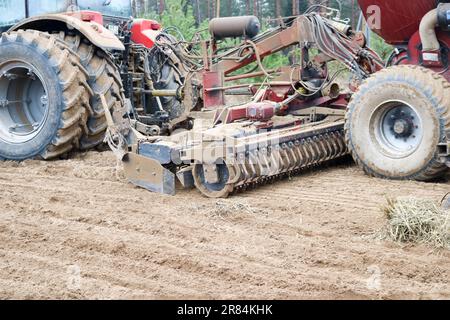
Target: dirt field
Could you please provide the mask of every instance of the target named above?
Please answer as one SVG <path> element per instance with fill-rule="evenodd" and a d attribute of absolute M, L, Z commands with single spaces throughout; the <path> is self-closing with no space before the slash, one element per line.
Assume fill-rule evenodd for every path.
<path fill-rule="evenodd" d="M 116 169 L 116 162 L 111 152 L 86 154 L 71 160 L 52 162 L 29 161 L 23 164 L 0 163 L 0 298 L 127 299 L 148 298 L 155 299 L 178 298 L 233 298 L 332 299 L 359 298 L 380 299 L 414 298 L 433 299 L 450 298 L 450 252 L 433 252 L 428 247 L 402 247 L 388 241 L 379 241 L 374 235 L 385 224 L 380 208 L 385 202 L 386 196 L 412 196 L 429 198 L 437 201 L 450 191 L 450 181 L 434 184 L 384 181 L 368 178 L 350 163 L 314 172 L 239 195 L 229 200 L 212 200 L 203 198 L 195 191 L 180 191 L 177 197 L 156 195 L 127 184 Z"/>

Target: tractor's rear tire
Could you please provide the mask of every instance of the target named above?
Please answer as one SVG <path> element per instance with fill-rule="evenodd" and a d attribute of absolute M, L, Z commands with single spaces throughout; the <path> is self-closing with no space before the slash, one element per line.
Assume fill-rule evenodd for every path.
<path fill-rule="evenodd" d="M 120 74 L 116 66 L 106 54 L 102 50 L 97 48 L 81 37 L 77 34 L 68 34 L 61 32 L 55 35 L 61 40 L 80 57 L 82 64 L 88 72 L 88 83 L 94 93 L 90 100 L 91 114 L 88 118 L 87 125 L 88 130 L 82 137 L 80 141 L 80 148 L 84 150 L 91 149 L 103 143 L 106 130 L 108 126 L 105 115 L 104 109 L 99 96 L 104 94 L 110 111 L 116 110 L 120 110 L 124 104 L 124 99 L 123 88 Z"/>
<path fill-rule="evenodd" d="M 54 36 L 33 30 L 20 30 L 16 32 L 4 33 L 0 40 L 0 158 L 19 161 L 32 158 L 51 159 L 65 154 L 73 149 L 78 147 L 81 136 L 87 132 L 86 121 L 88 117 L 90 91 L 87 81 L 87 75 L 80 63 L 78 57 L 65 47 L 60 45 Z"/>
<path fill-rule="evenodd" d="M 438 145 L 446 141 L 446 135 L 450 130 L 450 83 L 433 71 L 417 66 L 398 66 L 381 71 L 367 80 L 353 97 L 348 107 L 345 130 L 347 144 L 355 160 L 366 173 L 373 176 L 387 179 L 429 181 L 441 177 L 449 167 L 440 161 Z"/>

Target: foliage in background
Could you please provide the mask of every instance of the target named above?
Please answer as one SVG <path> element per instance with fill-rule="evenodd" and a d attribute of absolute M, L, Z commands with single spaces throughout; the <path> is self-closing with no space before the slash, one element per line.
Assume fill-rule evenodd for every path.
<path fill-rule="evenodd" d="M 142 17 L 159 21 L 163 26 L 163 28 L 170 28 L 170 33 L 180 39 L 180 33 L 186 41 L 190 41 L 198 31 L 202 31 L 201 34 L 205 40 L 208 36 L 208 21 L 205 19 L 197 29 L 195 19 L 193 13 L 193 9 L 188 0 L 166 0 L 166 5 L 164 13 L 160 16 L 157 12 L 149 12 Z M 275 69 L 281 66 L 290 64 L 287 54 L 279 53 L 268 56 L 263 62 L 264 66 L 268 69 Z M 221 47 L 233 47 L 237 45 L 240 40 L 228 39 L 220 43 Z M 243 72 L 248 71 L 255 66 L 251 65 L 241 71 Z M 266 23 L 264 29 L 269 27 Z"/>
<path fill-rule="evenodd" d="M 353 0 L 220 0 L 220 12 L 221 16 L 256 15 L 261 19 L 275 18 L 279 16 L 289 16 L 298 14 L 304 12 L 312 5 L 323 4 L 341 10 L 343 18 L 349 18 L 356 22 L 359 13 L 357 1 Z M 189 5 L 193 12 L 195 19 L 198 23 L 216 16 L 216 0 L 183 0 L 183 10 Z M 135 9 L 140 14 L 154 12 L 160 13 L 168 7 L 167 3 L 172 2 L 169 0 L 133 0 Z"/>
<path fill-rule="evenodd" d="M 372 32 L 370 45 L 372 49 L 380 55 L 383 60 L 387 60 L 388 57 L 392 52 L 394 48 L 390 45 L 385 42 L 381 37 L 376 34 Z"/>
<path fill-rule="evenodd" d="M 208 28 L 208 21 L 204 20 L 199 27 L 197 27 L 196 20 L 193 13 L 193 9 L 188 0 L 166 0 L 166 5 L 164 13 L 160 15 L 156 11 L 151 11 L 142 17 L 155 20 L 162 24 L 163 28 L 174 27 L 181 33 L 186 41 L 190 41 L 196 33 L 200 30 L 204 30 Z M 178 34 L 174 34 L 174 35 L 178 38 Z"/>
<path fill-rule="evenodd" d="M 201 30 L 201 34 L 203 38 L 208 38 L 208 20 L 206 15 L 203 15 L 204 19 L 199 24 L 197 13 L 198 9 L 193 8 L 193 4 L 197 2 L 190 0 L 164 0 L 164 12 L 160 14 L 155 6 L 151 7 L 143 16 L 143 17 L 159 21 L 166 28 L 171 27 L 171 33 L 179 39 L 181 34 L 186 41 L 190 41 L 197 32 Z M 275 69 L 284 65 L 288 65 L 293 59 L 288 56 L 294 54 L 298 57 L 298 53 L 281 52 L 281 53 L 271 55 L 262 62 L 267 69 Z M 371 43 L 371 47 L 385 60 L 393 48 L 377 35 L 372 32 Z M 232 0 L 235 4 L 232 8 L 224 7 L 222 11 L 224 16 L 229 15 L 234 15 L 245 14 L 246 6 L 245 1 L 239 0 Z M 263 10 L 262 14 L 269 18 L 273 16 L 275 0 L 260 1 Z M 228 39 L 222 42 L 222 46 L 235 46 L 239 40 Z M 309 3 L 314 3 L 314 1 L 300 1 L 300 11 L 306 10 Z M 345 0 L 343 3 L 343 17 L 349 17 L 350 12 Z M 290 8 L 285 4 L 292 1 L 282 1 L 283 5 L 282 10 L 285 15 L 289 15 Z M 263 29 L 266 30 L 271 27 L 270 22 L 263 18 Z M 241 70 L 244 72 L 250 70 L 254 65 Z M 222 6 L 230 1 L 222 1 Z"/>

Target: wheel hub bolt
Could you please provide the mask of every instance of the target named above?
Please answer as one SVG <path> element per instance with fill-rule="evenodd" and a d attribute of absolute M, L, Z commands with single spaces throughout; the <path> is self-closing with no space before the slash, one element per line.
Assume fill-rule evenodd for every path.
<path fill-rule="evenodd" d="M 47 95 L 43 95 L 42 97 L 41 95 L 40 101 L 41 99 L 41 103 L 43 107 L 47 106 L 48 102 L 48 98 Z"/>
<path fill-rule="evenodd" d="M 393 131 L 398 135 L 403 135 L 401 136 L 407 135 L 410 131 L 410 127 L 406 120 L 397 120 L 394 124 Z"/>

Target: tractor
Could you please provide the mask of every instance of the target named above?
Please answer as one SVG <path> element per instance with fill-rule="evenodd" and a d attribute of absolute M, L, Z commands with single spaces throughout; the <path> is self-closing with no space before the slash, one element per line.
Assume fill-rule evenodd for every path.
<path fill-rule="evenodd" d="M 234 192 L 274 181 L 351 154 L 366 173 L 376 177 L 396 179 L 434 180 L 446 173 L 450 164 L 450 76 L 448 54 L 450 5 L 432 0 L 414 0 L 405 5 L 393 0 L 359 0 L 361 7 L 374 30 L 396 48 L 386 63 L 369 48 L 364 33 L 353 31 L 336 9 L 314 6 L 301 16 L 279 19 L 277 26 L 262 33 L 259 19 L 252 16 L 215 18 L 210 21 L 208 38 L 199 32 L 191 39 L 184 39 L 174 26 L 164 28 L 156 21 L 131 18 L 131 1 L 119 0 L 103 1 L 34 1 L 23 1 L 23 10 L 17 10 L 18 5 L 3 0 L 3 33 L 0 42 L 0 158 L 19 161 L 30 158 L 53 159 L 75 150 L 90 150 L 105 141 L 122 162 L 129 182 L 155 192 L 175 194 L 177 180 L 186 188 L 196 187 L 206 197 L 226 197 Z M 269 55 L 285 53 L 294 48 L 296 61 L 276 69 L 267 69 L 263 62 Z M 344 71 L 349 81 L 341 80 Z"/>
<path fill-rule="evenodd" d="M 176 118 L 172 126 L 179 125 L 183 107 L 177 98 L 181 82 L 175 68 L 171 68 L 155 54 L 150 58 L 149 51 L 161 30 L 161 25 L 154 20 L 132 19 L 132 4 L 130 0 L 116 0 L 110 1 L 98 0 L 58 1 L 50 0 L 16 1 L 5 0 L 0 3 L 2 21 L 0 25 L 3 31 L 0 43 L 0 159 L 21 161 L 29 158 L 50 159 L 61 157 L 74 150 L 88 150 L 103 144 L 108 125 L 102 98 L 113 115 L 117 115 L 116 122 L 126 114 L 140 120 L 136 125 L 145 134 L 159 134 L 169 130 L 169 124 Z M 156 97 L 157 89 L 164 90 L 165 98 L 156 98 L 145 91 L 152 80 L 145 77 L 150 74 L 143 71 L 145 67 L 152 68 L 154 78 L 161 79 L 152 88 Z"/>

